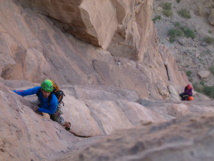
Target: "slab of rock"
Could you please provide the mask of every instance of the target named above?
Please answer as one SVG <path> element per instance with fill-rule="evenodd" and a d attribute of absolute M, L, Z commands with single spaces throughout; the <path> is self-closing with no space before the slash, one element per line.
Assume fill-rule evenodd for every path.
<path fill-rule="evenodd" d="M 210 73 L 210 71 L 199 71 L 198 74 L 199 78 L 202 79 L 207 79 L 209 77 Z"/>
<path fill-rule="evenodd" d="M 84 148 L 89 147 L 95 142 L 104 143 L 102 139 L 104 139 L 106 134 L 108 135 L 113 133 L 118 130 L 131 128 L 142 125 L 147 126 L 151 126 L 155 123 L 165 122 L 179 118 L 187 117 L 187 115 L 193 114 L 214 113 L 213 102 L 199 102 L 195 101 L 189 102 L 175 102 L 156 100 L 141 100 L 139 102 L 134 102 L 135 98 L 132 90 L 130 93 L 133 97 L 129 97 L 129 91 L 120 89 L 113 89 L 108 87 L 94 86 L 73 86 L 65 85 L 63 89 L 65 91 L 64 104 L 62 108 L 64 120 L 71 122 L 71 131 L 85 137 L 94 136 L 90 138 L 84 138 L 76 137 L 64 129 L 57 123 L 47 118 L 34 113 L 31 107 L 30 101 L 38 98 L 35 96 L 21 97 L 11 91 L 12 83 L 14 83 L 18 86 L 22 84 L 15 81 L 9 81 L 10 88 L 0 82 L 0 94 L 1 112 L 2 114 L 0 118 L 0 140 L 3 144 L 0 144 L 0 160 L 8 160 L 12 159 L 17 160 L 39 160 L 41 157 L 44 160 L 55 160 L 61 156 L 68 156 L 73 157 L 79 154 L 78 151 Z M 176 129 L 180 129 L 182 125 L 177 125 L 178 121 L 155 126 L 151 127 L 150 132 L 152 131 L 151 135 L 142 134 L 137 130 L 129 130 L 134 132 L 132 138 L 139 138 L 138 133 L 143 139 L 146 136 L 150 136 L 154 135 L 154 132 L 167 127 L 172 124 L 177 124 L 172 126 Z M 176 140 L 177 137 L 174 138 L 172 131 L 167 131 L 163 135 Z M 127 141 L 122 136 L 122 140 L 119 138 L 122 145 Z M 18 87 L 18 89 L 26 89 L 30 86 Z M 130 145 L 135 144 L 135 140 L 131 139 Z M 117 156 L 117 150 L 114 150 L 115 153 L 110 153 Z M 197 128 L 203 131 L 204 129 L 206 133 L 206 129 Z M 70 155 L 69 151 L 70 151 L 75 155 Z M 178 140 L 182 145 L 182 140 Z M 83 153 L 88 155 L 87 151 Z M 92 95 L 87 91 L 91 91 Z M 102 150 L 102 146 L 98 149 Z M 152 141 L 156 138 L 151 138 Z M 138 155 L 133 156 L 138 158 Z M 157 134 L 159 137 L 161 134 Z"/>
<path fill-rule="evenodd" d="M 31 109 L 29 102 L 8 89 L 5 85 L 0 82 L 0 102 L 1 106 L 0 129 L 0 160 L 37 160 L 43 158 L 48 158 L 52 159 L 58 154 L 66 151 L 73 146 L 73 144 L 80 140 L 71 134 L 64 130 L 59 124 L 37 114 Z M 65 138 L 69 138 L 68 140 Z"/>
<path fill-rule="evenodd" d="M 214 145 L 214 133 L 213 129 L 214 123 L 214 115 L 212 114 L 201 115 L 197 115 L 190 117 L 184 117 L 180 119 L 171 121 L 166 123 L 159 124 L 145 125 L 141 127 L 134 128 L 127 130 L 122 130 L 110 135 L 100 142 L 88 147 L 81 150 L 77 153 L 68 155 L 56 160 L 57 161 L 63 160 L 64 161 L 74 160 L 75 161 L 84 161 L 88 160 L 99 161 L 101 160 L 130 161 L 142 160 L 147 161 L 164 161 L 168 160 L 173 161 L 201 161 L 201 157 L 205 161 L 210 161 L 214 159 L 213 151 Z"/>

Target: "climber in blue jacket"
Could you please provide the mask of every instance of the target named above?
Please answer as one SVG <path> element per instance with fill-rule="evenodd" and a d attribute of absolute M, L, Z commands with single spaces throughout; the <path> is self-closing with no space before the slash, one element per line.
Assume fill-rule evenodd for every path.
<path fill-rule="evenodd" d="M 58 105 L 58 100 L 57 98 L 53 93 L 51 99 L 49 97 L 51 93 L 53 90 L 53 85 L 51 81 L 50 80 L 46 80 L 41 83 L 41 86 L 39 86 L 25 90 L 14 90 L 12 91 L 18 94 L 18 95 L 25 96 L 36 94 L 41 90 L 40 94 L 38 94 L 39 106 L 37 110 L 35 111 L 39 112 L 42 112 L 50 114 L 54 114 L 56 112 Z"/>
<path fill-rule="evenodd" d="M 55 94 L 52 93 L 54 89 L 53 86 L 53 84 L 51 80 L 46 80 L 41 83 L 41 86 L 36 86 L 36 87 L 25 90 L 14 90 L 12 91 L 18 94 L 18 95 L 25 96 L 36 94 L 38 96 L 38 100 L 34 101 L 33 103 L 38 106 L 35 108 L 34 106 L 33 110 L 36 112 L 39 112 L 48 113 L 53 121 L 55 121 L 62 125 L 65 129 L 69 131 L 71 126 L 70 122 L 66 122 L 60 115 L 62 114 L 60 109 L 59 108 L 58 100 Z"/>

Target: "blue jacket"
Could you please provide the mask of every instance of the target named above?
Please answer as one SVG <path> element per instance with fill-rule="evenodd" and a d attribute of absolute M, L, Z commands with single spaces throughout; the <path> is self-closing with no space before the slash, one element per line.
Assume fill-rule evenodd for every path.
<path fill-rule="evenodd" d="M 39 107 L 38 112 L 42 112 L 50 114 L 54 114 L 56 112 L 58 105 L 58 100 L 54 93 L 53 95 L 52 93 L 52 96 L 49 104 L 48 99 L 49 98 L 44 98 L 42 94 L 43 93 L 39 94 L 38 98 L 40 102 L 40 103 Z M 39 86 L 25 90 L 14 90 L 12 91 L 18 94 L 18 95 L 25 96 L 36 94 L 41 88 L 42 87 Z"/>

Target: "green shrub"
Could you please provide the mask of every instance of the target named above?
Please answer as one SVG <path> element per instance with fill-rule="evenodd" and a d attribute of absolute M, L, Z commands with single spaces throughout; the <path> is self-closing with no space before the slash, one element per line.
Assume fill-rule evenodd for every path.
<path fill-rule="evenodd" d="M 214 42 L 214 38 L 210 37 L 205 37 L 204 40 L 207 44 L 213 44 Z"/>
<path fill-rule="evenodd" d="M 203 89 L 204 87 L 196 83 L 194 84 L 193 85 L 194 90 L 200 93 L 203 93 Z"/>
<path fill-rule="evenodd" d="M 185 9 L 182 9 L 178 11 L 178 13 L 180 16 L 188 19 L 191 18 L 190 12 L 189 11 Z"/>
<path fill-rule="evenodd" d="M 172 10 L 171 3 L 167 2 L 162 4 L 163 11 L 163 15 L 165 15 L 167 17 L 171 17 L 173 14 Z"/>
<path fill-rule="evenodd" d="M 177 3 L 180 3 L 181 0 L 176 0 Z"/>
<path fill-rule="evenodd" d="M 204 81 L 200 81 L 200 84 L 203 86 L 205 86 L 205 82 Z"/>
<path fill-rule="evenodd" d="M 179 22 L 177 22 L 173 25 L 175 26 L 174 28 L 169 30 L 168 32 L 169 40 L 171 43 L 175 41 L 179 36 L 184 36 L 188 38 L 191 37 L 193 39 L 196 37 L 196 33 L 187 27 L 183 26 L 181 26 Z"/>
<path fill-rule="evenodd" d="M 203 83 L 205 82 L 201 82 L 200 84 L 193 84 L 194 90 L 203 94 L 207 96 L 212 99 L 214 99 L 214 86 L 207 86 Z"/>
<path fill-rule="evenodd" d="M 178 28 L 180 28 L 181 27 L 180 22 L 175 22 L 174 26 Z"/>
<path fill-rule="evenodd" d="M 182 29 L 181 31 L 179 28 L 174 28 L 168 31 L 169 39 L 170 42 L 174 42 L 177 38 L 178 37 L 183 35 Z"/>
<path fill-rule="evenodd" d="M 165 10 L 171 10 L 171 3 L 167 2 L 165 3 L 164 3 L 162 8 Z"/>
<path fill-rule="evenodd" d="M 208 33 L 212 33 L 211 29 L 210 31 L 209 29 Z"/>
<path fill-rule="evenodd" d="M 186 74 L 189 78 L 190 77 L 192 73 L 191 71 L 187 71 Z"/>
<path fill-rule="evenodd" d="M 167 17 L 171 17 L 173 14 L 172 10 L 163 10 L 163 15 L 165 15 Z"/>
<path fill-rule="evenodd" d="M 214 65 L 209 68 L 210 72 L 214 75 Z"/>
<path fill-rule="evenodd" d="M 193 31 L 187 27 L 180 27 L 180 28 L 183 32 L 185 36 L 185 37 L 189 38 L 190 36 L 193 40 L 196 36 L 194 31 Z"/>
<path fill-rule="evenodd" d="M 213 99 L 214 99 L 214 86 L 204 86 L 203 93 Z"/>
<path fill-rule="evenodd" d="M 158 20 L 162 19 L 161 18 L 161 16 L 156 16 L 152 19 L 154 23 Z"/>

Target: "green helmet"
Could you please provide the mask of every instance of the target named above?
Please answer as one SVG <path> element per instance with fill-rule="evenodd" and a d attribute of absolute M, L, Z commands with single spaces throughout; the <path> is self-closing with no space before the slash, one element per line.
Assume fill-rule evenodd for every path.
<path fill-rule="evenodd" d="M 42 89 L 47 92 L 52 92 L 53 90 L 53 84 L 51 80 L 46 80 L 42 82 L 41 85 L 41 89 Z"/>

